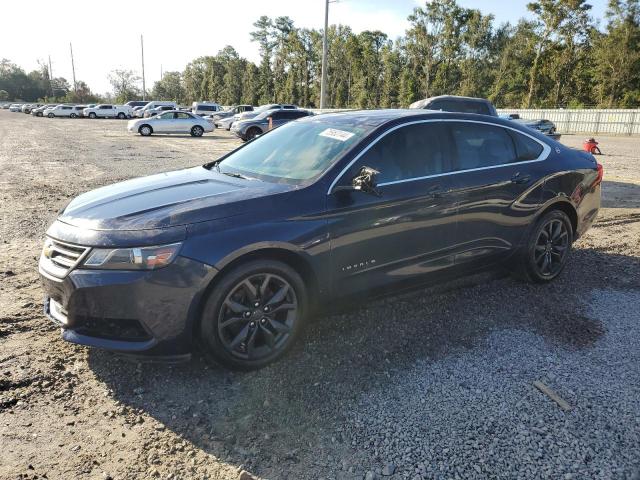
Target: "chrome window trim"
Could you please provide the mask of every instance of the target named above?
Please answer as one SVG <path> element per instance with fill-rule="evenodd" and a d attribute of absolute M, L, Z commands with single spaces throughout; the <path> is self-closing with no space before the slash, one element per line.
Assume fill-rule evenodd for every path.
<path fill-rule="evenodd" d="M 390 133 L 400 128 L 416 124 L 442 122 L 458 122 L 482 124 L 508 129 L 525 136 L 535 141 L 544 147 L 542 152 L 536 159 L 490 166 L 447 172 L 443 173 L 411 178 L 389 182 L 380 183 L 379 186 L 383 186 L 440 177 L 450 175 L 504 167 L 509 166 L 539 162 L 546 160 L 551 152 L 551 147 L 542 141 L 527 133 L 515 128 L 491 122 L 477 120 L 459 119 L 427 119 L 403 123 L 392 128 L 382 133 L 351 161 L 348 165 L 343 168 L 330 185 L 327 191 L 328 196 L 337 183 L 350 168 L 357 161 L 371 148 L 384 137 Z"/>

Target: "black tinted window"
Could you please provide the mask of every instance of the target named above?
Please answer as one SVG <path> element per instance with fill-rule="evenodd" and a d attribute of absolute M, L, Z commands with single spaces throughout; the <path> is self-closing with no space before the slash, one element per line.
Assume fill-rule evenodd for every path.
<path fill-rule="evenodd" d="M 217 111 L 217 107 L 213 106 L 212 106 L 201 105 L 197 107 L 197 110 L 204 111 Z"/>
<path fill-rule="evenodd" d="M 104 105 L 102 106 L 98 107 L 101 109 L 110 109 L 113 107 L 109 105 Z"/>
<path fill-rule="evenodd" d="M 517 158 L 514 143 L 506 129 L 500 127 L 477 123 L 465 122 L 454 122 L 449 125 L 457 157 L 457 170 L 464 170 L 505 164 L 515 161 Z"/>
<path fill-rule="evenodd" d="M 515 145 L 517 157 L 517 160 L 522 161 L 533 160 L 539 157 L 543 150 L 543 146 L 538 142 L 526 136 L 516 132 L 512 131 L 510 133 Z"/>
<path fill-rule="evenodd" d="M 363 166 L 371 167 L 379 171 L 378 182 L 383 183 L 433 175 L 449 171 L 446 138 L 443 126 L 436 123 L 421 123 L 402 127 L 386 135 L 365 153 L 358 162 L 353 174 Z"/>

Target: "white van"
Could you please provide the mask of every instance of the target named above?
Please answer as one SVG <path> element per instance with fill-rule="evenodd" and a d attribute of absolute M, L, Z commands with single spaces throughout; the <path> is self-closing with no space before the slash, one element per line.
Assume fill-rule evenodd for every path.
<path fill-rule="evenodd" d="M 222 107 L 218 104 L 214 102 L 193 102 L 191 110 L 192 113 L 200 116 L 209 115 L 222 110 Z"/>
<path fill-rule="evenodd" d="M 177 105 L 176 102 L 170 101 L 150 101 L 141 109 L 136 112 L 136 116 L 141 117 L 139 118 L 145 117 L 145 113 L 151 110 L 161 106 L 169 106 L 173 109 L 177 109 Z"/>

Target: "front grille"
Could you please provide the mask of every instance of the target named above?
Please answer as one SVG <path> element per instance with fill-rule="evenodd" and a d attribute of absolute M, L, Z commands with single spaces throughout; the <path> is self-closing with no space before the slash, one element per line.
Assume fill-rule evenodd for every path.
<path fill-rule="evenodd" d="M 90 248 L 66 243 L 49 238 L 47 238 L 40 258 L 40 267 L 45 273 L 56 278 L 62 279 L 84 259 Z"/>

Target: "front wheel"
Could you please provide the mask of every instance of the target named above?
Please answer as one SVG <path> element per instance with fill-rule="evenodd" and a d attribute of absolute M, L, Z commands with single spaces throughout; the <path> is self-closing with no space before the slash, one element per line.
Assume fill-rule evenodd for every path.
<path fill-rule="evenodd" d="M 570 252 L 573 240 L 573 228 L 568 216 L 563 211 L 554 210 L 545 214 L 539 219 L 531 233 L 523 253 L 521 270 L 525 279 L 539 283 L 550 282 L 558 276 L 566 265 Z"/>
<path fill-rule="evenodd" d="M 70 118 L 74 118 L 73 119 L 77 118 L 77 114 L 73 113 L 71 113 L 70 116 Z"/>
<path fill-rule="evenodd" d="M 282 262 L 271 260 L 257 260 L 241 265 L 224 275 L 211 292 L 203 309 L 200 325 L 200 341 L 206 352 L 210 354 L 220 363 L 232 369 L 251 370 L 261 368 L 281 357 L 292 345 L 301 333 L 305 320 L 307 297 L 305 285 L 300 275 L 293 269 Z"/>
<path fill-rule="evenodd" d="M 193 137 L 200 137 L 203 135 L 204 131 L 204 130 L 201 126 L 197 125 L 192 127 L 191 132 L 190 132 Z"/>
<path fill-rule="evenodd" d="M 97 116 L 95 112 L 90 112 L 89 115 L 88 115 L 90 119 L 96 119 Z"/>
<path fill-rule="evenodd" d="M 252 127 L 247 131 L 246 138 L 247 141 L 250 141 L 261 134 L 262 134 L 262 132 L 259 128 L 255 127 Z"/>
<path fill-rule="evenodd" d="M 50 113 L 46 116 L 49 118 L 53 118 L 56 116 L 52 113 Z"/>
<path fill-rule="evenodd" d="M 148 125 L 143 125 L 141 126 L 140 126 L 138 131 L 140 135 L 145 136 L 150 136 L 152 133 L 152 128 Z"/>

